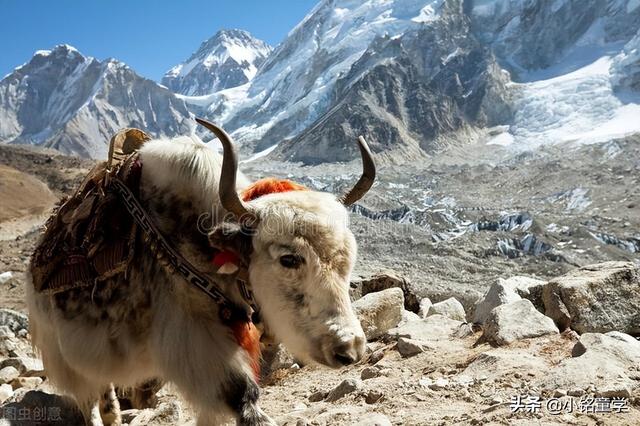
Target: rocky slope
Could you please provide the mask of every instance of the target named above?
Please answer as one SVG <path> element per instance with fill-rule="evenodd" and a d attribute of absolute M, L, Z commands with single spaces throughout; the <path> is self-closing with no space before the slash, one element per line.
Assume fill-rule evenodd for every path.
<path fill-rule="evenodd" d="M 532 424 L 631 425 L 640 422 L 640 341 L 628 334 L 636 320 L 640 275 L 637 267 L 628 263 L 610 262 L 575 270 L 548 283 L 524 277 L 514 277 L 498 280 L 478 302 L 476 312 L 482 307 L 487 314 L 481 319 L 471 321 L 455 298 L 433 303 L 427 299 L 421 299 L 419 314 L 404 309 L 404 291 L 394 287 L 392 280 L 381 281 L 376 289 L 360 287 L 361 292 L 369 291 L 353 303 L 369 341 L 365 359 L 356 365 L 335 370 L 311 365 L 300 365 L 280 346 L 265 347 L 261 407 L 281 425 L 349 425 L 370 426 L 440 424 Z M 16 421 L 19 412 L 31 416 L 45 412 L 45 417 L 24 419 L 27 424 L 51 425 L 61 422 L 68 425 L 84 424 L 73 401 L 58 393 L 29 345 L 28 320 L 22 313 L 0 309 L 0 402 L 5 421 Z M 170 384 L 163 387 L 149 407 L 133 406 L 122 391 L 123 423 L 131 425 L 195 425 L 195 415 L 180 397 L 179 392 Z M 580 324 L 598 329 L 579 334 L 564 324 L 559 327 L 546 315 L 554 315 L 555 304 L 549 296 L 559 290 L 570 316 L 579 315 Z M 606 294 L 611 300 L 595 298 L 598 293 Z M 608 323 L 610 316 L 623 322 Z M 632 290 L 631 299 L 625 297 L 627 289 Z M 580 297 L 566 296 L 580 292 Z"/>
<path fill-rule="evenodd" d="M 167 72 L 162 79 L 162 83 L 175 93 L 193 96 L 207 95 L 214 92 L 239 86 L 251 81 L 272 50 L 271 46 L 264 42 L 255 38 L 246 31 L 238 30 L 221 30 L 208 40 L 204 41 L 198 49 L 184 62 L 174 67 Z"/>
<path fill-rule="evenodd" d="M 192 118 L 184 103 L 167 90 L 154 82 L 141 77 L 123 63 L 111 59 L 101 62 L 93 58 L 84 56 L 71 46 L 61 44 L 50 51 L 38 51 L 28 63 L 19 67 L 0 81 L 0 143 L 35 144 L 57 149 L 62 152 L 86 157 L 105 158 L 109 138 L 119 129 L 125 127 L 138 127 L 157 137 L 182 135 L 191 133 L 193 126 Z"/>

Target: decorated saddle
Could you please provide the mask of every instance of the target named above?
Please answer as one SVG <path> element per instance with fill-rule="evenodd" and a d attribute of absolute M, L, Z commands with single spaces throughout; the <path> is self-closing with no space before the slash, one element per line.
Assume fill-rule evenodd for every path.
<path fill-rule="evenodd" d="M 137 158 L 137 151 L 150 137 L 141 130 L 130 128 L 119 131 L 110 141 L 108 161 L 97 164 L 88 174 L 73 195 L 61 201 L 45 225 L 43 234 L 32 256 L 30 268 L 34 287 L 37 292 L 55 293 L 83 286 L 92 286 L 97 282 L 126 271 L 135 250 L 137 228 L 137 224 L 128 212 L 115 191 L 109 188 L 108 179 L 114 174 L 133 192 L 137 194 L 140 177 L 140 167 Z"/>

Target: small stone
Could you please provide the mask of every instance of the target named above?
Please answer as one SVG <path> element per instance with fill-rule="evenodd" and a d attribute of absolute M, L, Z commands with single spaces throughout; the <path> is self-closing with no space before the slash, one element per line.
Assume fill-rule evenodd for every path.
<path fill-rule="evenodd" d="M 4 339 L 0 339 L 0 355 L 5 356 L 15 356 L 17 348 L 16 342 L 16 338 L 9 337 Z"/>
<path fill-rule="evenodd" d="M 438 378 L 433 383 L 428 386 L 430 390 L 442 390 L 446 389 L 449 384 L 449 380 L 442 378 Z"/>
<path fill-rule="evenodd" d="M 0 385 L 0 404 L 3 403 L 8 399 L 13 396 L 14 392 L 12 386 L 10 385 L 5 383 L 5 384 Z"/>
<path fill-rule="evenodd" d="M 28 330 L 28 319 L 27 315 L 17 311 L 5 308 L 0 310 L 0 326 L 7 326 L 12 332 L 17 333 L 21 329 Z"/>
<path fill-rule="evenodd" d="M 383 394 L 381 392 L 374 390 L 370 390 L 367 394 L 365 398 L 365 402 L 368 404 L 373 404 L 377 402 L 382 398 Z"/>
<path fill-rule="evenodd" d="M 360 417 L 359 421 L 356 423 L 354 423 L 354 426 L 392 426 L 392 424 L 388 418 L 382 414 L 378 413 L 369 413 L 371 414 L 366 414 Z"/>
<path fill-rule="evenodd" d="M 431 300 L 428 298 L 423 298 L 420 302 L 418 315 L 423 319 L 427 317 L 428 315 L 429 309 L 431 308 L 432 304 Z"/>
<path fill-rule="evenodd" d="M 368 363 L 371 364 L 375 364 L 382 360 L 384 357 L 384 350 L 377 350 L 370 355 L 368 359 Z"/>
<path fill-rule="evenodd" d="M 300 368 L 301 368 L 299 364 L 295 363 L 292 365 L 291 365 L 290 369 L 293 370 L 300 370 Z"/>
<path fill-rule="evenodd" d="M 171 401 L 159 404 L 157 408 L 153 410 L 146 409 L 141 411 L 140 415 L 136 416 L 134 420 L 130 424 L 130 426 L 163 425 L 172 425 L 179 424 L 182 416 L 182 409 L 180 403 L 177 401 Z"/>
<path fill-rule="evenodd" d="M 491 401 L 491 405 L 501 404 L 503 403 L 503 399 L 499 397 L 494 397 Z"/>
<path fill-rule="evenodd" d="M 579 397 L 583 395 L 585 393 L 583 389 L 577 388 L 576 388 L 569 390 L 567 393 L 568 396 Z"/>
<path fill-rule="evenodd" d="M 308 408 L 307 405 L 301 402 L 299 402 L 295 404 L 293 408 L 294 411 L 302 411 L 307 409 Z"/>
<path fill-rule="evenodd" d="M 18 370 L 14 367 L 10 366 L 8 366 L 1 369 L 0 370 L 0 384 L 11 383 L 14 379 L 18 378 L 20 374 Z"/>
<path fill-rule="evenodd" d="M 136 417 L 139 415 L 141 410 L 135 409 L 129 409 L 125 410 L 122 410 L 121 413 L 122 424 L 127 424 L 131 423 L 134 419 Z"/>
<path fill-rule="evenodd" d="M 8 326 L 4 325 L 0 327 L 0 339 L 16 338 L 15 334 Z"/>
<path fill-rule="evenodd" d="M 623 384 L 615 383 L 611 383 L 597 389 L 597 396 L 608 398 L 624 398 L 629 399 L 632 395 L 631 389 Z"/>
<path fill-rule="evenodd" d="M 309 425 L 309 421 L 308 423 L 307 419 L 301 418 L 302 419 L 297 419 L 296 424 L 296 426 L 307 426 Z"/>
<path fill-rule="evenodd" d="M 308 399 L 311 402 L 318 402 L 322 401 L 327 397 L 328 393 L 329 392 L 323 391 L 317 391 L 310 395 Z"/>
<path fill-rule="evenodd" d="M 289 353 L 285 347 L 281 344 L 273 344 L 266 346 L 262 354 L 263 364 L 262 373 L 266 376 L 275 371 L 282 369 L 289 369 L 295 362 L 293 355 Z"/>
<path fill-rule="evenodd" d="M 0 362 L 0 369 L 9 366 L 16 368 L 19 372 L 21 376 L 35 376 L 44 377 L 44 368 L 41 360 L 36 358 L 24 357 L 11 357 L 13 358 L 8 358 Z"/>
<path fill-rule="evenodd" d="M 563 389 L 555 389 L 553 395 L 555 398 L 559 398 L 562 397 L 567 396 L 567 391 Z"/>
<path fill-rule="evenodd" d="M 324 401 L 333 402 L 345 396 L 358 390 L 362 389 L 363 385 L 362 381 L 358 379 L 344 379 L 340 384 L 330 391 Z"/>
<path fill-rule="evenodd" d="M 0 273 L 0 285 L 2 285 L 9 281 L 12 278 L 13 274 L 11 271 L 8 271 Z"/>
<path fill-rule="evenodd" d="M 427 316 L 435 315 L 437 314 L 445 316 L 451 319 L 464 322 L 466 319 L 466 314 L 463 306 L 458 300 L 453 297 L 445 300 L 431 305 L 428 311 Z"/>
<path fill-rule="evenodd" d="M 425 351 L 428 347 L 426 343 L 419 340 L 411 339 L 403 337 L 398 338 L 397 346 L 398 352 L 404 357 L 410 357 L 416 355 Z"/>
<path fill-rule="evenodd" d="M 377 377 L 380 375 L 380 371 L 378 368 L 372 367 L 367 367 L 362 370 L 361 375 L 361 380 L 365 380 Z"/>
<path fill-rule="evenodd" d="M 44 382 L 41 377 L 18 377 L 12 381 L 12 385 L 14 389 L 23 388 L 31 389 L 35 389 Z"/>

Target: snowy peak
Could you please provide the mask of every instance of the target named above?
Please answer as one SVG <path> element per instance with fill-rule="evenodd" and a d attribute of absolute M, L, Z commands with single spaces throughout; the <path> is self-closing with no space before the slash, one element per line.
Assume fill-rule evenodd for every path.
<path fill-rule="evenodd" d="M 205 95 L 221 90 L 236 87 L 251 81 L 272 50 L 271 46 L 262 41 L 255 38 L 248 32 L 241 30 L 221 30 L 212 37 L 202 43 L 198 50 L 185 61 L 169 70 L 162 79 L 162 83 L 175 92 L 191 96 Z"/>
<path fill-rule="evenodd" d="M 59 45 L 52 49 L 37 51 L 29 62 L 17 68 L 0 82 L 0 143 L 21 143 L 36 144 L 54 148 L 66 153 L 88 157 L 105 158 L 108 139 L 119 129 L 125 127 L 140 127 L 157 137 L 191 133 L 193 126 L 184 102 L 176 98 L 170 91 L 154 82 L 139 76 L 125 64 L 114 59 L 99 61 L 91 57 L 85 57 L 76 49 L 67 45 Z"/>

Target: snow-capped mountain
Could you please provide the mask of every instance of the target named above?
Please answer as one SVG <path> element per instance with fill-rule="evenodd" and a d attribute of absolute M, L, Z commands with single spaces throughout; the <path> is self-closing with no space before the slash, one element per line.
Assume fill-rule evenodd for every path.
<path fill-rule="evenodd" d="M 250 85 L 218 93 L 211 98 L 212 103 L 209 108 L 213 118 L 226 122 L 228 126 L 239 130 L 235 133 L 240 140 L 255 141 L 262 138 L 275 124 L 284 120 L 291 122 L 290 131 L 277 132 L 279 137 L 270 140 L 264 139 L 260 145 L 265 148 L 285 137 L 292 135 L 303 130 L 328 108 L 333 87 L 341 73 L 346 73 L 354 62 L 361 56 L 376 37 L 386 35 L 392 37 L 402 34 L 410 27 L 418 27 L 420 18 L 435 14 L 432 7 L 423 12 L 424 1 L 398 1 L 394 3 L 411 3 L 399 9 L 394 8 L 385 1 L 323 0 L 294 28 L 270 56 Z"/>
<path fill-rule="evenodd" d="M 368 137 L 374 150 L 393 160 L 415 159 L 443 145 L 491 136 L 488 143 L 528 148 L 535 144 L 571 140 L 591 141 L 640 131 L 640 127 L 627 124 L 630 114 L 637 114 L 640 103 L 634 96 L 622 98 L 619 90 L 637 88 L 637 50 L 632 39 L 640 27 L 640 0 L 322 0 L 270 55 L 250 84 L 184 100 L 233 131 L 246 150 L 309 163 L 350 159 L 357 154 L 351 141 L 359 132 Z M 617 128 L 617 132 L 599 130 Z"/>
<path fill-rule="evenodd" d="M 233 130 L 236 138 L 257 152 L 268 149 L 275 144 L 285 141 L 273 154 L 281 158 L 311 162 L 345 160 L 356 156 L 353 140 L 360 133 L 365 134 L 375 152 L 388 151 L 393 157 L 405 160 L 418 157 L 434 147 L 446 136 L 457 137 L 477 125 L 486 125 L 509 118 L 509 110 L 503 101 L 505 79 L 489 52 L 478 43 L 470 32 L 468 19 L 463 10 L 463 0 L 323 0 L 290 33 L 269 57 L 256 76 L 248 85 L 222 91 L 208 97 L 186 100 L 201 108 L 204 101 L 209 102 L 208 115 Z M 492 106 L 486 99 L 494 100 Z"/>
<path fill-rule="evenodd" d="M 192 118 L 183 101 L 179 100 L 167 89 L 150 80 L 140 77 L 126 65 L 113 59 L 101 61 L 83 55 L 71 46 L 59 45 L 52 50 L 38 51 L 29 62 L 19 67 L 0 81 L 0 143 L 24 143 L 41 145 L 57 149 L 63 152 L 87 157 L 106 158 L 108 139 L 118 130 L 125 127 L 138 127 L 157 137 L 193 133 Z"/>
<path fill-rule="evenodd" d="M 236 87 L 251 81 L 272 50 L 272 47 L 243 30 L 221 30 L 212 37 L 202 43 L 198 50 L 194 53 L 184 62 L 174 67 L 165 74 L 162 80 L 163 84 L 175 92 L 185 95 L 196 96 L 210 94 L 220 90 Z"/>
<path fill-rule="evenodd" d="M 493 126 L 511 117 L 507 86 L 509 77 L 502 72 L 491 53 L 478 42 L 471 32 L 460 1 L 449 0 L 440 4 L 432 4 L 431 19 L 422 22 L 419 27 L 407 29 L 402 35 L 380 37 L 372 41 L 363 54 L 350 67 L 348 71 L 339 75 L 332 92 L 330 108 L 309 127 L 292 139 L 282 142 L 274 152 L 279 158 L 310 163 L 347 160 L 357 156 L 357 150 L 353 142 L 359 134 L 366 135 L 374 152 L 393 161 L 415 160 L 446 144 L 473 137 L 474 128 Z"/>
<path fill-rule="evenodd" d="M 321 0 L 274 50 L 242 30 L 221 31 L 201 45 L 196 53 L 166 74 L 162 82 L 178 94 L 139 76 L 117 60 L 95 61 L 66 46 L 42 52 L 0 82 L 0 142 L 40 143 L 81 155 L 102 156 L 105 140 L 118 127 L 137 126 L 161 136 L 193 132 L 192 114 L 204 115 L 231 130 L 245 155 L 314 163 L 350 160 L 358 154 L 353 140 L 362 133 L 380 158 L 393 162 L 417 160 L 445 146 L 476 142 L 522 150 L 543 144 L 569 142 L 592 143 L 640 132 L 640 12 L 640 0 Z"/>

